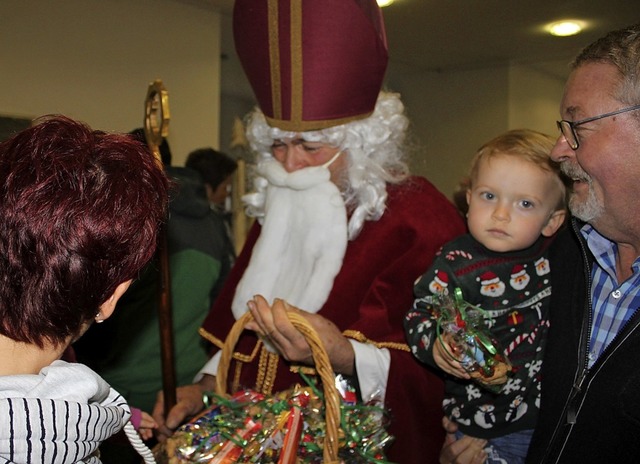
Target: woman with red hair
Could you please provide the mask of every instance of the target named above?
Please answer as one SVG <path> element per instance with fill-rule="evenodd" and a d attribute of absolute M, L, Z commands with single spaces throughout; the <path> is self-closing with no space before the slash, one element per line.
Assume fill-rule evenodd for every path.
<path fill-rule="evenodd" d="M 0 145 L 0 324 L 0 416 L 11 422 L 0 430 L 0 460 L 12 462 L 98 462 L 97 449 L 100 443 L 123 428 L 130 418 L 130 410 L 123 398 L 95 373 L 83 365 L 67 363 L 59 359 L 70 344 L 81 336 L 94 321 L 101 322 L 111 315 L 119 298 L 155 252 L 159 227 L 166 215 L 168 182 L 161 168 L 147 148 L 128 136 L 94 131 L 82 123 L 58 116 L 45 118 Z"/>

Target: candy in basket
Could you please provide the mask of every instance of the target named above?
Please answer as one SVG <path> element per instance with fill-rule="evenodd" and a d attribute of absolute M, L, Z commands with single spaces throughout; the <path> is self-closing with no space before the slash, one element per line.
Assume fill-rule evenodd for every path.
<path fill-rule="evenodd" d="M 249 390 L 243 390 L 229 398 L 214 396 L 214 406 L 194 420 L 180 427 L 166 443 L 164 449 L 166 460 L 169 464 L 190 463 L 292 463 L 296 462 L 323 463 L 323 448 L 326 437 L 323 402 L 316 388 L 299 386 L 268 396 Z M 376 405 L 342 404 L 343 427 L 339 435 L 338 461 L 351 463 L 384 462 L 384 447 L 392 440 L 384 428 L 385 419 L 383 410 Z"/>
<path fill-rule="evenodd" d="M 317 370 L 321 378 L 322 389 L 311 379 L 301 374 L 306 383 L 268 396 L 252 390 L 242 390 L 231 396 L 225 393 L 226 377 L 231 351 L 239 335 L 233 328 L 225 343 L 216 380 L 216 391 L 212 396 L 212 406 L 200 415 L 181 427 L 156 450 L 156 459 L 161 463 L 175 464 L 192 463 L 267 463 L 282 464 L 305 463 L 386 463 L 384 449 L 393 441 L 385 428 L 389 417 L 377 401 L 357 402 L 353 390 L 341 376 L 334 376 L 325 351 L 310 325 L 300 316 L 293 314 L 289 317 L 310 342 Z M 239 319 L 234 327 L 244 325 L 251 316 Z"/>
<path fill-rule="evenodd" d="M 499 392 L 503 385 L 495 383 L 499 378 L 506 382 L 506 375 L 513 368 L 503 350 L 485 323 L 487 316 L 484 310 L 463 300 L 461 289 L 455 288 L 453 297 L 446 295 L 435 295 L 432 300 L 432 311 L 437 323 L 438 342 L 443 344 L 454 357 L 478 384 L 491 391 Z"/>

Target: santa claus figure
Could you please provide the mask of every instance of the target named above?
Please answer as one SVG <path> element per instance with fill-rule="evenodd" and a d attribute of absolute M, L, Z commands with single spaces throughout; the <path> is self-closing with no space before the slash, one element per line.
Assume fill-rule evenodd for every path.
<path fill-rule="evenodd" d="M 527 286 L 531 279 L 524 266 L 520 264 L 516 264 L 513 268 L 511 275 L 510 282 L 511 287 L 516 290 L 523 290 Z"/>
<path fill-rule="evenodd" d="M 544 275 L 548 274 L 550 271 L 550 266 L 549 261 L 546 257 L 542 257 L 536 261 L 535 262 L 535 267 L 537 275 L 541 276 Z"/>
<path fill-rule="evenodd" d="M 506 287 L 505 285 L 495 273 L 491 271 L 485 271 L 478 279 L 480 282 L 480 293 L 485 296 L 494 297 L 499 297 L 503 295 L 505 291 Z"/>
<path fill-rule="evenodd" d="M 361 399 L 379 398 L 394 415 L 388 431 L 395 438 L 387 453 L 389 461 L 407 464 L 437 463 L 443 441 L 442 416 L 443 383 L 441 377 L 417 365 L 406 343 L 403 320 L 414 299 L 412 282 L 428 268 L 442 245 L 464 232 L 464 222 L 451 203 L 425 179 L 409 175 L 403 142 L 409 125 L 399 94 L 381 90 L 388 57 L 382 13 L 374 0 L 235 0 L 233 22 L 236 51 L 259 104 L 246 119 L 246 137 L 257 158 L 253 192 L 245 198 L 250 215 L 256 218 L 234 267 L 199 332 L 213 345 L 211 361 L 203 368 L 197 384 L 178 388 L 178 402 L 163 422 L 161 401 L 155 411 L 161 428 L 172 428 L 186 416 L 202 409 L 202 395 L 215 387 L 221 348 L 237 318 L 250 310 L 253 320 L 239 336 L 228 371 L 228 392 L 247 387 L 269 394 L 303 382 L 298 370 L 313 368 L 312 350 L 301 332 L 289 322 L 288 312 L 296 312 L 311 324 L 326 348 L 334 372 L 353 379 Z"/>
<path fill-rule="evenodd" d="M 434 294 L 448 294 L 448 276 L 445 272 L 437 270 L 434 278 L 429 285 L 429 290 Z"/>

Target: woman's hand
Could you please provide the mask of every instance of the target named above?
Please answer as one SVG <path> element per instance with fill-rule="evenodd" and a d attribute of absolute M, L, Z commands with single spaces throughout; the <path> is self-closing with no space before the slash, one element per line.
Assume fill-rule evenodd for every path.
<path fill-rule="evenodd" d="M 306 312 L 295 307 L 280 299 L 275 299 L 271 308 L 262 295 L 258 295 L 248 302 L 248 306 L 255 320 L 247 324 L 247 329 L 253 330 L 270 341 L 270 342 L 286 360 L 313 365 L 311 348 L 302 334 L 289 320 L 287 312 L 294 311 L 303 316 L 311 325 L 315 329 L 323 343 L 335 372 L 347 375 L 352 375 L 355 355 L 351 344 L 334 323 L 319 315 Z"/>
<path fill-rule="evenodd" d="M 203 397 L 203 393 L 214 390 L 215 384 L 215 377 L 210 375 L 204 375 L 200 382 L 195 384 L 178 387 L 176 391 L 176 404 L 165 417 L 163 392 L 158 392 L 156 403 L 154 407 L 152 415 L 158 426 L 156 430 L 156 437 L 160 442 L 171 436 L 176 428 L 180 426 L 187 418 L 191 417 L 200 412 L 204 408 Z"/>

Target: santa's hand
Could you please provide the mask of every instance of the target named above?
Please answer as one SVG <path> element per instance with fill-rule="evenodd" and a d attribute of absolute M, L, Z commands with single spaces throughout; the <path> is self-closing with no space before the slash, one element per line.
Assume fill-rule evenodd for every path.
<path fill-rule="evenodd" d="M 176 390 L 176 403 L 167 414 L 164 409 L 164 400 L 162 391 L 158 392 L 156 403 L 153 410 L 153 418 L 157 424 L 157 428 L 154 433 L 160 442 L 171 436 L 177 427 L 181 425 L 186 419 L 198 413 L 204 408 L 203 397 L 203 393 L 214 390 L 215 382 L 215 377 L 205 374 L 196 384 L 180 386 Z"/>
<path fill-rule="evenodd" d="M 433 354 L 434 360 L 438 367 L 447 373 L 458 378 L 469 379 L 470 375 L 469 374 L 456 359 L 456 356 L 450 348 L 450 337 L 448 334 L 444 334 L 443 336 L 437 339 L 433 345 Z"/>
<path fill-rule="evenodd" d="M 253 330 L 268 340 L 286 360 L 308 364 L 313 364 L 311 348 L 302 334 L 295 327 L 290 321 L 286 313 L 287 309 L 293 310 L 298 309 L 288 305 L 288 309 L 282 300 L 276 299 L 271 307 L 262 295 L 257 295 L 246 304 L 254 319 L 254 322 L 249 322 L 246 326 L 247 329 Z"/>
<path fill-rule="evenodd" d="M 352 376 L 355 355 L 351 344 L 334 323 L 319 315 L 306 312 L 295 307 L 280 299 L 276 299 L 271 307 L 263 297 L 259 295 L 248 302 L 248 306 L 254 318 L 254 322 L 247 324 L 247 328 L 255 331 L 268 339 L 283 357 L 290 361 L 312 365 L 313 361 L 311 348 L 303 335 L 290 321 L 287 312 L 294 311 L 306 318 L 310 325 L 315 329 L 324 345 L 335 372 Z"/>

